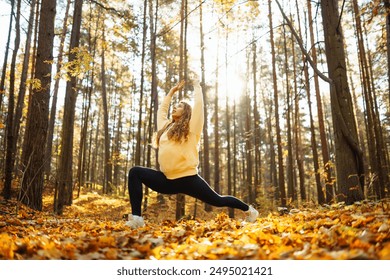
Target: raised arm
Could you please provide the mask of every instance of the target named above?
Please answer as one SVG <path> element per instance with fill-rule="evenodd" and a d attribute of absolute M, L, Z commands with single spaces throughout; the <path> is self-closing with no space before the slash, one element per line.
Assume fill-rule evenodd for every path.
<path fill-rule="evenodd" d="M 204 121 L 204 110 L 203 95 L 202 90 L 200 84 L 198 80 L 194 81 L 194 102 L 191 119 L 190 124 L 190 131 L 194 133 L 199 136 L 201 135 L 203 129 Z"/>
<path fill-rule="evenodd" d="M 163 128 L 169 120 L 168 117 L 168 112 L 172 96 L 184 86 L 184 81 L 181 81 L 173 87 L 170 90 L 163 100 L 159 107 L 157 114 L 157 130 L 159 130 Z"/>

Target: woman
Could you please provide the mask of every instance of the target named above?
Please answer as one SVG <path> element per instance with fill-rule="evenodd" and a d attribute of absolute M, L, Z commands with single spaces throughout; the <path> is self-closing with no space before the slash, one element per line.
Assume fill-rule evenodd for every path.
<path fill-rule="evenodd" d="M 177 105 L 173 107 L 172 116 L 172 120 L 168 119 L 168 112 L 172 96 L 184 87 L 184 81 L 181 81 L 171 89 L 164 99 L 158 111 L 157 118 L 157 126 L 158 130 L 156 138 L 156 143 L 159 149 L 158 160 L 160 167 L 160 171 L 148 168 L 136 166 L 129 171 L 128 182 L 128 188 L 132 210 L 132 214 L 129 214 L 127 225 L 134 229 L 144 225 L 144 221 L 141 215 L 141 205 L 143 196 L 142 189 L 143 184 L 155 191 L 164 194 L 176 194 L 180 193 L 188 195 L 198 199 L 213 206 L 222 207 L 230 207 L 246 211 L 248 215 L 246 221 L 255 222 L 259 212 L 233 196 L 222 196 L 218 194 L 198 175 L 199 153 L 198 149 L 204 122 L 203 97 L 199 81 L 195 81 L 194 86 L 194 104 L 193 109 L 187 102 L 181 102 Z"/>

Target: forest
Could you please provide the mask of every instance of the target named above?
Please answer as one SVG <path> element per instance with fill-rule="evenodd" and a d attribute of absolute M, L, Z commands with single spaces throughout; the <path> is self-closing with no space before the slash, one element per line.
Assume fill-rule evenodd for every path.
<path fill-rule="evenodd" d="M 390 119 L 390 0 L 296 0 L 292 1 L 280 0 L 140 0 L 134 1 L 112 0 L 0 0 L 1 14 L 0 62 L 1 66 L 0 99 L 0 259 L 346 259 L 390 259 Z M 255 224 L 240 223 L 243 214 L 230 208 L 217 208 L 180 194 L 165 197 L 144 187 L 143 209 L 148 225 L 140 230 L 125 229 L 124 220 L 130 209 L 127 181 L 130 168 L 137 165 L 159 169 L 157 150 L 153 144 L 157 130 L 157 112 L 163 98 L 178 81 L 187 81 L 174 100 L 193 100 L 193 77 L 199 77 L 204 103 L 204 124 L 200 147 L 199 173 L 218 194 L 236 196 L 259 210 L 260 216 Z"/>

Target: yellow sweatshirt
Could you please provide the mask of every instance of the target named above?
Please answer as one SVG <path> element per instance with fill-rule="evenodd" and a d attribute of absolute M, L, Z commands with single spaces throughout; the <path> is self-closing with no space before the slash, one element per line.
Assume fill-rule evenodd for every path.
<path fill-rule="evenodd" d="M 173 140 L 169 140 L 167 136 L 168 128 L 161 136 L 159 142 L 158 160 L 160 165 L 160 169 L 168 179 L 174 179 L 198 174 L 199 154 L 199 144 L 204 123 L 203 98 L 202 91 L 199 83 L 194 85 L 194 106 L 193 104 L 190 125 L 190 129 L 187 141 L 181 143 Z M 164 99 L 159 108 L 157 115 L 157 129 L 160 130 L 170 121 L 168 118 L 168 112 L 171 100 L 171 98 L 168 94 Z"/>

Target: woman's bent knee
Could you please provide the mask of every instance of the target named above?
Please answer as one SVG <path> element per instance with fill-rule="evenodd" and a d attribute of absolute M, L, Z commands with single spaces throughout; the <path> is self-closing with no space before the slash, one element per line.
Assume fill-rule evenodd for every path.
<path fill-rule="evenodd" d="M 130 169 L 128 174 L 129 178 L 135 176 L 137 176 L 142 169 L 143 168 L 139 166 L 135 166 Z"/>

